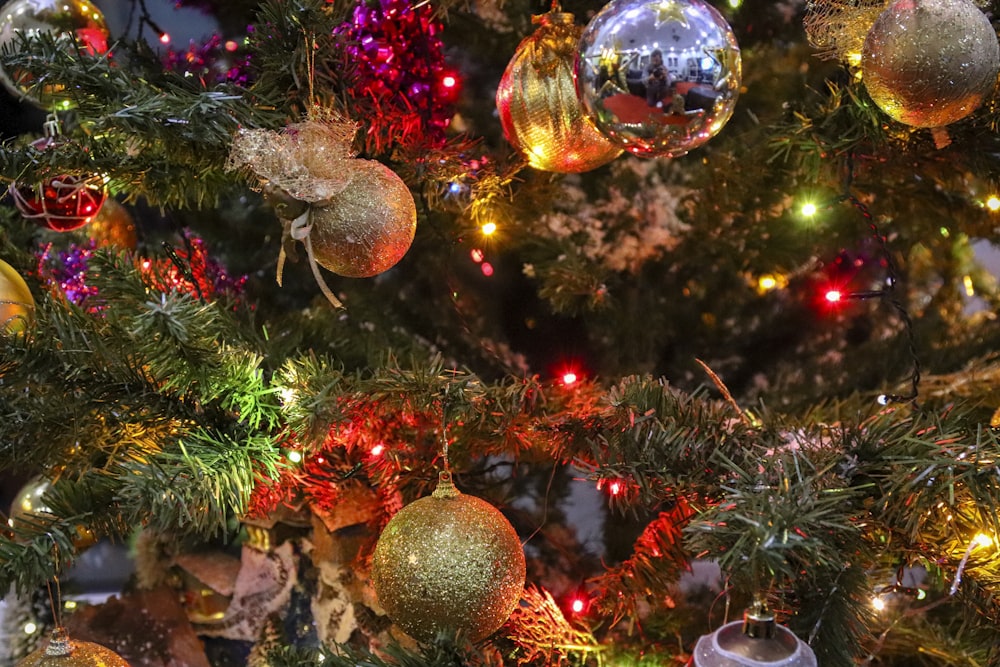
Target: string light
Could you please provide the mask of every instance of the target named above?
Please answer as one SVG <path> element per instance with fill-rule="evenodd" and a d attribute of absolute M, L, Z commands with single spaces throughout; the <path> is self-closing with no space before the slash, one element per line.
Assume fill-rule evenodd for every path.
<path fill-rule="evenodd" d="M 562 376 L 562 383 L 567 386 L 573 385 L 577 382 L 578 378 L 577 374 L 572 371 L 565 371 Z"/>
<path fill-rule="evenodd" d="M 974 296 L 975 292 L 972 277 L 969 275 L 965 275 L 963 278 L 963 285 L 967 296 Z"/>
<path fill-rule="evenodd" d="M 159 37 L 159 41 L 164 44 L 168 44 L 171 40 L 169 33 L 165 32 L 161 33 Z"/>
<path fill-rule="evenodd" d="M 376 445 L 371 448 L 370 453 L 372 457 L 377 457 L 381 456 L 385 449 L 385 445 L 380 443 Z"/>
<path fill-rule="evenodd" d="M 481 225 L 481 230 L 482 234 L 486 236 L 490 236 L 496 232 L 497 228 L 496 223 L 492 222 L 488 222 Z"/>
<path fill-rule="evenodd" d="M 985 533 L 981 532 L 976 534 L 973 540 L 976 546 L 985 548 L 992 546 L 993 542 L 993 538 L 989 535 Z"/>
<path fill-rule="evenodd" d="M 817 206 L 812 202 L 808 202 L 803 204 L 800 210 L 802 215 L 806 217 L 812 217 L 816 214 L 817 210 Z"/>
<path fill-rule="evenodd" d="M 570 607 L 571 611 L 575 614 L 581 613 L 585 609 L 586 605 L 584 601 L 580 598 L 574 598 L 571 603 Z"/>
<path fill-rule="evenodd" d="M 484 250 L 476 248 L 470 251 L 470 256 L 472 260 L 476 263 L 481 263 L 484 259 Z"/>
<path fill-rule="evenodd" d="M 838 303 L 842 300 L 843 296 L 841 290 L 831 289 L 826 291 L 824 297 L 826 301 L 832 304 L 834 303 Z"/>
<path fill-rule="evenodd" d="M 296 464 L 300 463 L 303 459 L 301 452 L 293 450 L 288 452 L 287 457 L 289 461 Z"/>
<path fill-rule="evenodd" d="M 30 635 L 35 633 L 38 629 L 37 625 L 33 622 L 29 622 L 25 624 L 23 629 L 25 634 Z"/>
<path fill-rule="evenodd" d="M 873 597 L 871 603 L 873 608 L 877 611 L 881 612 L 886 608 L 886 604 L 884 598 L 877 596 Z"/>
<path fill-rule="evenodd" d="M 493 276 L 494 271 L 493 265 L 488 262 L 483 262 L 481 266 L 482 273 L 487 277 Z"/>
<path fill-rule="evenodd" d="M 988 197 L 985 203 L 986 206 L 990 211 L 995 212 L 1000 211 L 1000 198 L 996 195 L 992 195 Z"/>
<path fill-rule="evenodd" d="M 615 496 L 619 495 L 621 491 L 621 484 L 616 481 L 612 482 L 609 488 L 610 493 Z"/>

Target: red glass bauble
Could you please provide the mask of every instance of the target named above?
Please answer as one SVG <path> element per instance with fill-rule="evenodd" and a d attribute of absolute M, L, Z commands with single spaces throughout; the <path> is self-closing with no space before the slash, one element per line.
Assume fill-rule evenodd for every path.
<path fill-rule="evenodd" d="M 61 232 L 75 230 L 91 221 L 99 212 L 107 196 L 105 189 L 93 183 L 96 179 L 73 175 L 60 175 L 47 180 L 40 184 L 30 187 L 11 183 L 9 190 L 16 206 L 23 216 L 48 229 Z M 31 144 L 38 150 L 43 150 L 53 145 L 53 141 L 48 136 Z"/>

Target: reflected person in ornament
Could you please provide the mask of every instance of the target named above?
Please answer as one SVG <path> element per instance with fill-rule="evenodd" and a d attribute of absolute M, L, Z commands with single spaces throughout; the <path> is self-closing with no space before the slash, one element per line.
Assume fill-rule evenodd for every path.
<path fill-rule="evenodd" d="M 646 88 L 646 95 L 647 105 L 651 107 L 662 107 L 663 100 L 667 93 L 670 87 L 670 82 L 669 73 L 663 62 L 661 50 L 657 49 L 650 54 L 650 61 L 646 68 L 646 75 L 644 81 Z"/>

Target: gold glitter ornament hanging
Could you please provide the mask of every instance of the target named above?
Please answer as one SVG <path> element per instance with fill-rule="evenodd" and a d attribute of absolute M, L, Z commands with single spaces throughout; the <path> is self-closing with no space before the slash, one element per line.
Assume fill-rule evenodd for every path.
<path fill-rule="evenodd" d="M 1000 67 L 1000 45 L 988 18 L 969 0 L 895 0 L 879 15 L 865 39 L 861 64 L 863 81 L 871 97 L 884 112 L 896 120 L 914 127 L 933 128 L 946 126 L 970 115 L 994 89 Z"/>
<path fill-rule="evenodd" d="M 95 643 L 71 640 L 63 627 L 57 627 L 53 632 L 47 644 L 36 650 L 17 663 L 15 667 L 129 667 L 129 663 L 118 654 L 105 647 Z"/>
<path fill-rule="evenodd" d="M 493 633 L 506 621 L 521 597 L 525 579 L 525 559 L 520 541 L 512 526 L 500 512 L 487 502 L 459 492 L 452 483 L 450 473 L 442 472 L 434 494 L 407 505 L 392 518 L 380 536 L 373 555 L 372 580 L 379 602 L 393 621 L 410 636 L 422 641 L 431 641 L 441 632 L 460 631 L 473 642 Z"/>
<path fill-rule="evenodd" d="M 507 140 L 537 169 L 562 173 L 576 173 L 592 170 L 615 159 L 622 151 L 596 129 L 584 111 L 577 96 L 573 75 L 573 68 L 583 27 L 575 25 L 573 14 L 555 11 L 532 18 L 541 27 L 520 43 L 505 71 L 497 91 L 496 102 L 502 127 Z"/>

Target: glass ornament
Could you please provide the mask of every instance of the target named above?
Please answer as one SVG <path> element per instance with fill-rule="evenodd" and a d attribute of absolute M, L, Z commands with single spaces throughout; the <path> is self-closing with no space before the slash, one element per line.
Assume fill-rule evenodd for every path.
<path fill-rule="evenodd" d="M 18 45 L 18 31 L 27 35 L 47 32 L 67 38 L 60 43 L 67 52 L 72 53 L 78 48 L 93 55 L 107 52 L 110 35 L 103 14 L 93 3 L 86 0 L 13 0 L 0 8 L 0 47 L 15 49 Z M 34 79 L 26 72 L 0 72 L 0 79 L 15 97 L 26 97 L 35 102 L 40 101 L 28 94 Z M 65 108 L 69 106 L 68 100 L 60 94 L 62 88 L 55 84 L 46 86 L 40 91 L 46 98 L 51 96 Z"/>
<path fill-rule="evenodd" d="M 41 476 L 35 476 L 19 489 L 12 502 L 8 520 L 9 527 L 18 530 L 23 530 L 40 521 L 48 521 L 52 516 L 52 509 L 43 501 L 43 496 L 50 489 L 51 481 Z M 72 537 L 73 546 L 79 551 L 83 551 L 95 545 L 98 539 L 96 534 L 83 524 L 78 524 L 75 528 L 75 533 Z"/>
<path fill-rule="evenodd" d="M 129 663 L 116 653 L 105 647 L 91 642 L 78 641 L 70 639 L 65 629 L 57 627 L 46 644 L 28 655 L 16 663 L 15 667 L 129 667 Z"/>
<path fill-rule="evenodd" d="M 576 173 L 592 170 L 616 158 L 623 151 L 596 129 L 583 109 L 576 93 L 573 71 L 577 50 L 583 27 L 575 25 L 573 14 L 554 11 L 532 19 L 541 26 L 519 44 L 501 79 L 496 96 L 496 102 L 502 127 L 507 140 L 537 169 L 561 173 Z"/>
<path fill-rule="evenodd" d="M 721 130 L 733 113 L 741 84 L 741 55 L 733 31 L 717 10 L 701 0 L 613 0 L 592 19 L 582 35 L 576 67 L 577 90 L 584 108 L 596 127 L 615 144 L 636 155 L 644 157 L 679 157 L 705 143 Z"/>
<path fill-rule="evenodd" d="M 409 635 L 421 641 L 432 641 L 440 632 L 461 631 L 470 641 L 477 641 L 496 631 L 507 619 L 521 598 L 525 579 L 525 559 L 520 540 L 507 519 L 489 503 L 458 491 L 452 482 L 450 473 L 442 472 L 436 489 L 431 495 L 409 504 L 393 516 L 380 536 L 373 555 L 372 582 L 380 604 L 393 622 Z"/>
<path fill-rule="evenodd" d="M 773 615 L 763 607 L 756 607 L 746 612 L 744 620 L 729 623 L 700 638 L 695 647 L 692 658 L 692 667 L 817 667 L 817 660 L 811 648 L 788 629 L 776 623 Z"/>
<path fill-rule="evenodd" d="M 968 116 L 993 92 L 1000 69 L 1000 46 L 990 20 L 969 0 L 895 0 L 877 18 L 867 34 L 863 47 L 861 65 L 862 78 L 868 92 L 879 108 L 895 120 L 914 127 L 933 128 L 948 125 Z"/>
<path fill-rule="evenodd" d="M 5 333 L 15 334 L 24 331 L 33 318 L 35 304 L 33 297 L 28 286 L 20 275 L 6 262 L 0 259 L 0 334 Z"/>
<path fill-rule="evenodd" d="M 108 194 L 96 176 L 86 177 L 68 174 L 63 174 L 31 186 L 23 185 L 13 181 L 8 189 L 16 207 L 24 217 L 47 229 L 60 232 L 72 231 L 85 225 L 98 215 Z M 32 142 L 31 147 L 37 151 L 48 150 L 59 143 L 54 122 L 50 120 L 46 125 L 46 136 Z"/>

